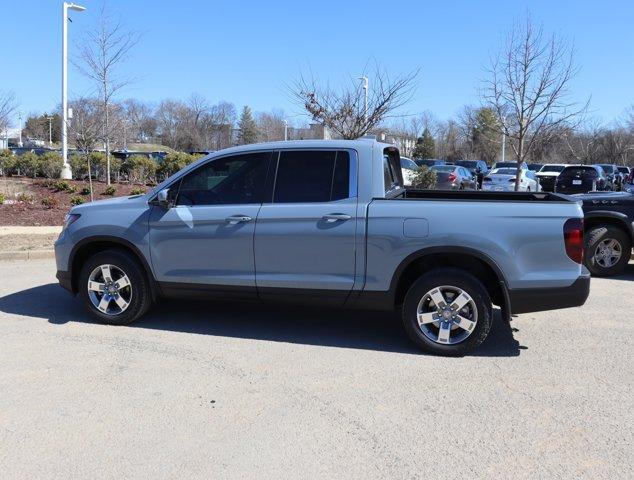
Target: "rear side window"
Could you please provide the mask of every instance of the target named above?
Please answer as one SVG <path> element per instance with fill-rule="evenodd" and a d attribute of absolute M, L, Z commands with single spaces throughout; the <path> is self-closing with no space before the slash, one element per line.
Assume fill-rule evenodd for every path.
<path fill-rule="evenodd" d="M 349 198 L 350 172 L 350 157 L 348 151 L 304 150 L 297 151 L 282 151 L 278 163 L 273 199 L 274 203 L 321 202 L 326 202 Z"/>

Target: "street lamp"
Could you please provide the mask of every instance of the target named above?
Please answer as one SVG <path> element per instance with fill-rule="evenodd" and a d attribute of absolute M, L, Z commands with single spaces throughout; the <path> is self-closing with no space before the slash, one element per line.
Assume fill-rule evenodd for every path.
<path fill-rule="evenodd" d="M 22 136 L 22 113 L 20 112 L 18 112 L 19 126 L 19 140 L 18 145 L 19 147 L 23 147 Z"/>
<path fill-rule="evenodd" d="M 61 179 L 72 179 L 72 174 L 68 159 L 67 128 L 68 115 L 67 100 L 67 25 L 68 9 L 79 12 L 85 11 L 85 7 L 76 4 L 63 2 L 62 34 L 62 130 L 61 128 L 63 166 L 61 174 Z"/>
<path fill-rule="evenodd" d="M 46 118 L 48 119 L 49 125 L 49 147 L 52 147 L 52 121 L 54 117 L 52 116 L 47 116 Z"/>
<path fill-rule="evenodd" d="M 288 139 L 288 120 L 286 119 L 284 119 L 284 140 L 287 141 Z"/>
<path fill-rule="evenodd" d="M 368 80 L 367 76 L 361 76 L 357 78 L 360 80 L 363 80 L 364 84 L 363 83 L 364 95 L 364 117 L 367 122 L 368 108 Z"/>

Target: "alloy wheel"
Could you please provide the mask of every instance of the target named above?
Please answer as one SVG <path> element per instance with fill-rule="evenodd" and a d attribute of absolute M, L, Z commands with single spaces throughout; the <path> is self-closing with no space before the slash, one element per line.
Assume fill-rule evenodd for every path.
<path fill-rule="evenodd" d="M 426 337 L 436 343 L 451 345 L 460 343 L 471 335 L 477 323 L 477 307 L 471 296 L 464 290 L 458 287 L 445 285 L 434 288 L 426 293 L 419 302 L 417 309 L 417 319 L 420 330 Z"/>
<path fill-rule="evenodd" d="M 595 250 L 594 259 L 597 264 L 603 268 L 610 268 L 618 263 L 622 255 L 622 245 L 616 240 L 611 238 L 607 238 L 600 241 Z"/>
<path fill-rule="evenodd" d="M 106 264 L 96 267 L 90 274 L 87 286 L 88 294 L 90 300 L 93 306 L 102 313 L 109 315 L 118 315 L 122 313 L 129 307 L 132 297 L 132 286 L 128 276 L 122 269 L 114 265 Z"/>

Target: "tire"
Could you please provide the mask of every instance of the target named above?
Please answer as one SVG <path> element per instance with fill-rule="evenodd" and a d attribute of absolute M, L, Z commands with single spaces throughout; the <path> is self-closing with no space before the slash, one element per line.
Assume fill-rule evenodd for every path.
<path fill-rule="evenodd" d="M 586 233 L 586 246 L 585 265 L 592 274 L 596 276 L 611 276 L 622 272 L 626 267 L 630 259 L 632 245 L 631 240 L 626 232 L 616 227 L 609 225 L 604 225 L 591 228 Z M 613 257 L 609 259 L 608 255 L 601 257 L 601 251 L 602 247 L 608 247 L 614 253 L 617 248 L 620 252 L 620 257 L 613 263 Z M 610 245 L 612 239 L 615 243 Z"/>
<path fill-rule="evenodd" d="M 480 345 L 486 338 L 492 326 L 492 306 L 489 294 L 480 281 L 468 273 L 457 268 L 439 268 L 424 274 L 408 289 L 402 308 L 402 319 L 404 328 L 409 337 L 417 347 L 426 352 L 439 355 L 451 356 L 462 355 Z M 430 294 L 438 298 L 436 290 L 440 292 L 447 308 L 462 295 L 452 296 L 461 291 L 467 294 L 470 300 L 460 312 L 466 319 L 475 321 L 475 325 L 465 322 L 463 327 L 456 324 L 464 321 L 460 319 L 451 323 L 430 320 L 438 317 L 439 311 Z M 445 332 L 449 331 L 448 341 L 441 341 L 441 330 L 442 326 Z M 423 314 L 422 318 L 425 323 L 421 325 L 418 320 L 419 312 Z"/>
<path fill-rule="evenodd" d="M 86 261 L 82 268 L 79 278 L 78 287 L 79 295 L 89 313 L 100 322 L 115 325 L 122 325 L 131 323 L 145 314 L 152 304 L 152 298 L 149 284 L 142 267 L 133 256 L 124 251 L 112 249 L 95 254 Z M 110 283 L 108 282 L 102 266 L 106 266 L 110 276 Z M 102 293 L 109 283 L 112 294 Z M 105 304 L 107 310 L 101 310 L 99 307 Z M 130 284 L 122 287 L 118 282 Z M 125 274 L 127 281 L 120 274 Z M 120 307 L 125 304 L 125 308 Z"/>

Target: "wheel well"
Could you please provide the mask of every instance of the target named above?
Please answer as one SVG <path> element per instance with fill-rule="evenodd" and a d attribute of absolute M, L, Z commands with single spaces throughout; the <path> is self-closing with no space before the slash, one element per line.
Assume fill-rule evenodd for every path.
<path fill-rule="evenodd" d="M 118 250 L 127 253 L 138 262 L 148 281 L 151 286 L 153 297 L 156 294 L 154 286 L 153 278 L 148 270 L 147 264 L 134 249 L 122 243 L 108 240 L 95 240 L 81 245 L 73 255 L 71 259 L 71 271 L 72 289 L 75 294 L 78 290 L 78 281 L 82 266 L 90 257 L 100 252 L 107 250 Z"/>
<path fill-rule="evenodd" d="M 625 233 L 630 239 L 634 241 L 634 233 L 630 231 L 625 223 L 621 220 L 617 218 L 605 217 L 590 217 L 584 219 L 584 230 L 587 232 L 589 229 L 603 226 L 611 226 L 617 228 Z"/>
<path fill-rule="evenodd" d="M 399 277 L 395 293 L 395 305 L 399 305 L 403 303 L 406 293 L 414 282 L 423 274 L 434 269 L 444 267 L 451 267 L 458 268 L 472 275 L 482 282 L 490 296 L 493 304 L 503 306 L 505 302 L 505 298 L 501 283 L 502 279 L 498 277 L 497 273 L 487 262 L 467 253 L 433 253 L 415 259 L 407 265 Z"/>

